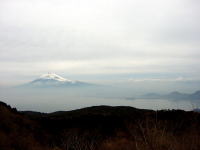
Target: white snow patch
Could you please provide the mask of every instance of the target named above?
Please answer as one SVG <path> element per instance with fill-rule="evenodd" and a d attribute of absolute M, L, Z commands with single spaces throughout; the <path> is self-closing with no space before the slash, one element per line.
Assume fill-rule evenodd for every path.
<path fill-rule="evenodd" d="M 40 79 L 49 79 L 58 81 L 63 82 L 76 82 L 62 77 L 54 73 L 47 73 L 49 74 L 45 74 L 41 76 L 40 75 Z"/>

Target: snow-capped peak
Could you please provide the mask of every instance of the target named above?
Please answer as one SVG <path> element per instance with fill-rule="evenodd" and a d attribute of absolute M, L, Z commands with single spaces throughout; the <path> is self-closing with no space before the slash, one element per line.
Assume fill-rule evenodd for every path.
<path fill-rule="evenodd" d="M 49 79 L 63 82 L 74 82 L 72 80 L 66 79 L 54 73 L 47 73 L 49 74 L 45 74 L 41 76 L 40 75 L 40 79 Z"/>

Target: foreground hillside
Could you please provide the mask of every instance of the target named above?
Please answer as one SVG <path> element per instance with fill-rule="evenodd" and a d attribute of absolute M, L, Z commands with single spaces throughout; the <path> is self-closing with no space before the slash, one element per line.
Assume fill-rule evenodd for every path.
<path fill-rule="evenodd" d="M 136 109 L 131 107 L 122 107 L 96 106 L 72 111 L 48 113 L 50 114 L 26 111 L 28 112 L 19 112 L 1 101 L 0 104 L 0 150 L 198 150 L 200 146 L 200 113 L 191 112 L 187 112 L 179 110 L 167 111 L 156 111 Z"/>

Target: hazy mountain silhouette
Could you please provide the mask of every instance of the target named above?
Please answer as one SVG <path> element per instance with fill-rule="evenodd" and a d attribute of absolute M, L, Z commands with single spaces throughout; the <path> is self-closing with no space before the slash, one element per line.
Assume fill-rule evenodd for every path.
<path fill-rule="evenodd" d="M 200 108 L 196 108 L 192 110 L 195 112 L 200 112 Z"/>
<path fill-rule="evenodd" d="M 40 77 L 28 83 L 22 85 L 19 87 L 23 87 L 27 88 L 25 87 L 43 88 L 60 87 L 79 87 L 90 86 L 94 86 L 95 84 L 83 82 L 82 81 L 72 80 L 64 78 L 54 73 L 50 73 L 42 75 Z"/>
<path fill-rule="evenodd" d="M 177 91 L 173 91 L 175 92 L 172 92 L 168 94 L 163 95 L 155 93 L 152 93 L 146 94 L 140 97 L 140 98 L 151 99 L 165 99 L 180 100 L 200 100 L 200 91 L 197 91 L 191 94 L 181 93 Z"/>

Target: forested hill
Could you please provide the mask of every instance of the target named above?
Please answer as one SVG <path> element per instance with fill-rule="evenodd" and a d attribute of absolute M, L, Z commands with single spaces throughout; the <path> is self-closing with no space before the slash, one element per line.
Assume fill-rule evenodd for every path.
<path fill-rule="evenodd" d="M 166 150 L 164 149 L 185 150 L 192 149 L 197 150 L 200 146 L 200 113 L 194 112 L 187 112 L 180 110 L 167 110 L 157 111 L 137 109 L 132 107 L 118 106 L 119 107 L 103 106 L 96 106 L 70 111 L 60 111 L 52 113 L 44 113 L 28 111 L 20 112 L 6 104 L 0 101 L 0 149 L 3 150 L 125 150 L 123 149 L 132 150 Z"/>

